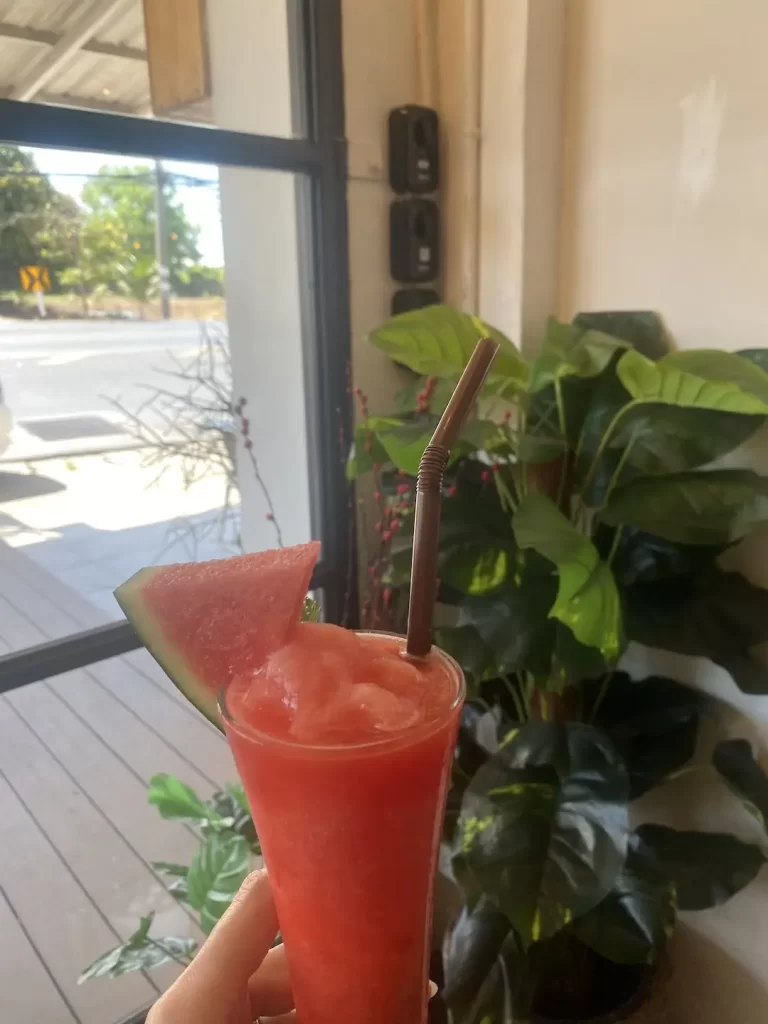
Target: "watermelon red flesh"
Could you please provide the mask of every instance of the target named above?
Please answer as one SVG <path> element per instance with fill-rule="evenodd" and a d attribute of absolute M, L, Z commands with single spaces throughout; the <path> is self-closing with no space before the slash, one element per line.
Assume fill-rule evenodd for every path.
<path fill-rule="evenodd" d="M 208 562 L 178 564 L 142 569 L 114 591 L 117 600 L 142 642 L 175 684 L 193 704 L 217 726 L 222 727 L 217 707 L 217 692 L 236 675 L 257 671 L 272 653 L 289 642 L 298 622 L 312 572 L 319 556 L 320 544 L 313 543 Z"/>

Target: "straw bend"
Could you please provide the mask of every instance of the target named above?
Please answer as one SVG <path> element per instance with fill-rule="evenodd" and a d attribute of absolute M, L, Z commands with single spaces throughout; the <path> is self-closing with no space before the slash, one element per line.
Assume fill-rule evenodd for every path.
<path fill-rule="evenodd" d="M 420 461 L 417 484 L 409 611 L 406 652 L 413 657 L 425 657 L 431 649 L 431 625 L 437 587 L 437 561 L 442 481 L 452 448 L 456 441 L 462 425 L 477 396 L 499 347 L 498 343 L 488 337 L 479 341 Z"/>

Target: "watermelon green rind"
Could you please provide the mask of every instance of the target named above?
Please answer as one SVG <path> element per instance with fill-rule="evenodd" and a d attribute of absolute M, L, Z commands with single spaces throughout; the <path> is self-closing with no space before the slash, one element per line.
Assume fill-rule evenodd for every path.
<path fill-rule="evenodd" d="M 272 652 L 291 640 L 292 630 L 298 625 L 310 580 L 321 546 L 312 541 L 306 545 L 209 562 L 143 568 L 115 590 L 115 597 L 143 644 L 183 695 L 218 729 L 223 729 L 218 709 L 218 690 L 237 674 L 258 671 Z M 223 656 L 223 664 L 216 663 Z"/>
<path fill-rule="evenodd" d="M 148 567 L 140 570 L 115 590 L 114 596 L 144 646 L 183 695 L 220 731 L 224 731 L 218 708 L 218 693 L 206 686 L 189 664 L 181 652 L 168 643 L 156 619 L 146 608 L 141 596 L 143 589 L 152 577 L 162 571 L 163 567 Z"/>

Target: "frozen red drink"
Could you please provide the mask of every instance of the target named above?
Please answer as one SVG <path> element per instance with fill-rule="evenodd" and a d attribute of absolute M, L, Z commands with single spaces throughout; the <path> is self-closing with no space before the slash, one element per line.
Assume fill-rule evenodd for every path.
<path fill-rule="evenodd" d="M 384 634 L 354 633 L 329 625 L 301 624 L 289 644 L 273 654 L 258 673 L 234 678 L 222 695 L 222 711 L 231 747 L 251 805 L 274 893 L 299 1019 L 304 1024 L 424 1024 L 427 1014 L 428 960 L 434 874 L 447 784 L 463 694 L 463 678 L 457 664 L 437 649 L 419 664 L 404 657 L 404 639 Z"/>

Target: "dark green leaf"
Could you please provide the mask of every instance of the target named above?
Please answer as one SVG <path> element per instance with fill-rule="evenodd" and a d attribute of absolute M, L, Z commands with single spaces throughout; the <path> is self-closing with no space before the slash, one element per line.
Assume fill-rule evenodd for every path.
<path fill-rule="evenodd" d="M 207 935 L 230 904 L 249 871 L 251 851 L 248 842 L 239 835 L 214 833 L 206 836 L 194 857 L 187 876 L 188 898 L 190 905 L 200 912 L 201 927 Z"/>
<path fill-rule="evenodd" d="M 744 842 L 730 835 L 706 832 L 683 832 L 659 825 L 648 824 L 640 827 L 636 833 L 642 843 L 648 863 L 671 881 L 675 888 L 679 910 L 703 910 L 724 903 L 753 880 L 765 862 L 765 857 L 758 846 Z"/>
<path fill-rule="evenodd" d="M 548 385 L 572 376 L 587 378 L 596 377 L 604 370 L 617 351 L 627 348 L 626 343 L 595 330 L 582 328 L 571 324 L 560 323 L 551 317 L 548 322 L 545 337 L 539 354 L 531 366 L 528 388 L 531 393 L 536 393 Z"/>
<path fill-rule="evenodd" d="M 618 592 L 611 570 L 600 558 L 596 548 L 560 511 L 552 501 L 542 495 L 529 494 L 520 503 L 514 518 L 514 531 L 518 545 L 523 548 L 532 548 L 556 566 L 559 578 L 558 594 L 549 614 L 569 628 L 580 643 L 598 649 L 609 662 L 616 658 L 621 648 L 621 609 Z"/>
<path fill-rule="evenodd" d="M 148 793 L 148 803 L 155 805 L 163 818 L 185 820 L 196 824 L 207 823 L 212 811 L 191 788 L 176 778 L 167 774 L 158 774 L 151 778 Z"/>
<path fill-rule="evenodd" d="M 499 343 L 500 349 L 486 383 L 486 388 L 494 393 L 513 395 L 525 389 L 528 377 L 528 366 L 514 345 L 505 335 L 476 318 L 445 305 L 437 305 L 401 314 L 375 330 L 369 336 L 370 343 L 388 354 L 394 361 L 407 366 L 418 373 L 456 380 L 460 376 L 480 337 L 491 336 Z"/>
<path fill-rule="evenodd" d="M 637 642 L 678 653 L 709 658 L 729 672 L 740 689 L 752 694 L 768 693 L 768 671 L 750 656 L 750 648 L 768 639 L 768 591 L 755 586 L 739 573 L 715 570 L 693 578 L 679 577 L 655 583 L 636 584 L 625 591 L 625 607 L 628 637 Z"/>
<path fill-rule="evenodd" d="M 677 909 L 674 886 L 645 859 L 643 846 L 637 835 L 633 834 L 630 838 L 626 862 L 618 876 L 612 890 L 603 901 L 585 915 L 576 919 L 572 926 L 575 935 L 602 956 L 614 962 L 628 964 L 651 963 L 656 960 L 674 930 Z"/>
<path fill-rule="evenodd" d="M 615 489 L 601 513 L 602 520 L 612 526 L 627 524 L 677 543 L 707 545 L 725 544 L 738 540 L 768 520 L 768 479 L 750 471 L 734 469 L 671 474 L 655 478 L 637 478 Z"/>
<path fill-rule="evenodd" d="M 102 977 L 118 977 L 130 972 L 154 969 L 170 961 L 189 963 L 197 948 L 197 943 L 193 939 L 173 937 L 153 939 L 148 936 L 154 916 L 153 912 L 146 917 L 141 919 L 138 929 L 123 943 L 102 955 L 83 971 L 78 980 L 78 985 L 90 979 Z"/>
<path fill-rule="evenodd" d="M 503 587 L 488 595 L 466 599 L 461 603 L 461 623 L 474 626 L 493 654 L 497 671 L 501 674 L 529 671 L 537 675 L 548 675 L 551 665 L 551 657 L 554 644 L 555 622 L 548 616 L 557 594 L 557 581 L 549 563 L 534 552 L 527 552 L 522 558 L 519 573 L 507 580 Z"/>
<path fill-rule="evenodd" d="M 632 527 L 622 528 L 618 549 L 611 565 L 620 585 L 627 586 L 640 582 L 650 582 L 683 575 L 696 575 L 711 567 L 716 558 L 726 549 L 726 545 L 686 545 L 676 543 Z M 600 551 L 607 554 L 614 536 L 614 529 L 600 527 L 596 537 L 596 544 Z"/>
<path fill-rule="evenodd" d="M 242 786 L 229 784 L 225 789 L 214 794 L 212 802 L 213 807 L 227 828 L 244 837 L 249 843 L 253 852 L 261 852 L 251 814 Z"/>
<path fill-rule="evenodd" d="M 472 684 L 479 684 L 494 667 L 494 656 L 492 651 L 483 639 L 475 626 L 466 625 L 435 630 L 435 644 L 456 660 Z"/>
<path fill-rule="evenodd" d="M 622 756 L 629 772 L 631 797 L 635 798 L 662 782 L 691 759 L 695 751 L 701 712 L 708 699 L 702 694 L 671 679 L 653 676 L 634 682 L 625 672 L 615 672 L 608 683 L 594 723 L 604 729 Z M 585 689 L 585 700 L 592 706 L 601 687 L 599 683 L 590 683 Z"/>
<path fill-rule="evenodd" d="M 427 376 L 416 376 L 405 385 L 395 396 L 395 402 L 398 410 L 404 413 L 415 413 L 420 407 L 419 395 L 423 392 L 429 379 Z M 428 403 L 428 410 L 431 415 L 439 417 L 444 410 L 458 381 L 458 376 L 454 378 L 438 378 L 432 387 Z"/>
<path fill-rule="evenodd" d="M 499 752 L 478 771 L 465 795 L 460 822 L 456 875 L 473 906 L 484 894 L 510 919 L 524 947 L 558 932 L 574 919 L 598 904 L 610 891 L 623 864 L 626 850 L 628 781 L 620 758 L 601 732 L 581 723 L 534 723 L 512 732 Z"/>
<path fill-rule="evenodd" d="M 182 878 L 177 878 L 168 888 L 169 893 L 176 899 L 181 902 L 188 903 L 189 899 L 188 885 L 186 877 Z"/>
<path fill-rule="evenodd" d="M 525 434 L 519 439 L 518 454 L 521 461 L 534 464 L 545 464 L 561 458 L 568 450 L 568 445 L 566 441 L 558 437 L 540 436 L 532 434 Z"/>
<path fill-rule="evenodd" d="M 762 349 L 750 349 L 746 350 L 739 350 L 736 354 L 758 366 L 764 371 L 768 372 L 768 350 Z"/>
<path fill-rule="evenodd" d="M 713 765 L 731 789 L 739 798 L 747 809 L 768 833 L 768 776 L 756 759 L 750 743 L 742 738 L 720 742 L 713 752 Z"/>
<path fill-rule="evenodd" d="M 653 311 L 599 311 L 579 313 L 573 320 L 574 325 L 599 331 L 628 343 L 649 359 L 658 359 L 668 351 L 668 342 L 661 318 Z"/>
<path fill-rule="evenodd" d="M 445 949 L 444 962 L 446 980 L 445 1001 L 460 1021 L 465 1020 L 475 1003 L 478 994 L 486 978 L 492 971 L 511 928 L 509 920 L 484 896 L 473 909 L 464 907 L 451 933 Z"/>

